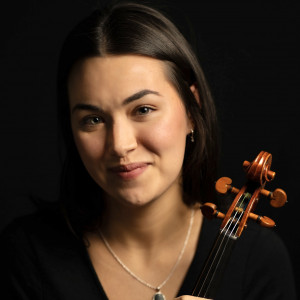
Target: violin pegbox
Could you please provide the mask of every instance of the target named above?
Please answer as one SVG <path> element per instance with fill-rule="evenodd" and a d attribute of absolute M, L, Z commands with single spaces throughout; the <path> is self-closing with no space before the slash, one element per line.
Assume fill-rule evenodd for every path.
<path fill-rule="evenodd" d="M 215 184 L 215 188 L 218 193 L 223 195 L 229 193 L 235 194 L 236 196 L 227 213 L 225 214 L 217 210 L 217 206 L 212 203 L 205 203 L 201 208 L 203 215 L 210 219 L 214 217 L 224 219 L 221 228 L 226 226 L 230 219 L 231 220 L 237 219 L 238 228 L 236 234 L 237 238 L 242 232 L 243 228 L 247 225 L 246 223 L 248 218 L 254 220 L 262 226 L 265 227 L 271 227 L 275 226 L 275 222 L 271 219 L 267 217 L 257 215 L 253 213 L 260 196 L 262 195 L 270 199 L 270 205 L 273 207 L 282 207 L 287 201 L 287 196 L 284 190 L 278 188 L 272 192 L 264 189 L 266 183 L 274 179 L 276 173 L 270 170 L 272 159 L 272 155 L 262 150 L 257 157 L 251 163 L 248 161 L 244 161 L 243 168 L 246 173 L 247 181 L 245 185 L 240 189 L 232 186 L 232 179 L 228 177 L 222 177 L 217 180 Z"/>
<path fill-rule="evenodd" d="M 270 204 L 274 207 L 281 207 L 286 201 L 287 197 L 285 192 L 280 189 L 276 189 L 273 193 L 265 189 L 265 184 L 275 178 L 275 172 L 271 171 L 271 165 L 272 157 L 270 153 L 261 151 L 257 157 L 252 162 L 244 161 L 243 166 L 247 179 L 245 184 L 239 189 L 232 185 L 232 179 L 228 177 L 223 177 L 217 180 L 215 184 L 215 188 L 218 193 L 223 194 L 231 193 L 235 195 L 234 199 L 226 213 L 222 213 L 217 209 L 217 205 L 213 203 L 206 203 L 200 207 L 203 215 L 209 219 L 216 218 L 222 219 L 219 233 L 212 247 L 211 251 L 197 280 L 191 296 L 215 299 L 216 292 L 219 286 L 231 253 L 236 241 L 241 235 L 243 231 L 247 226 L 248 219 L 254 220 L 264 227 L 274 227 L 275 223 L 272 219 L 255 214 L 254 211 L 261 195 L 270 199 Z"/>

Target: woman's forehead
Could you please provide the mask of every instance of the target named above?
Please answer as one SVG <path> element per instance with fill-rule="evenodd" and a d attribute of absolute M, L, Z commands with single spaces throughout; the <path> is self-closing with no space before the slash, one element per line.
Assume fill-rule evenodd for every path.
<path fill-rule="evenodd" d="M 165 64 L 161 61 L 150 57 L 134 55 L 121 55 L 119 56 L 91 57 L 80 61 L 75 64 L 71 72 L 68 83 L 69 93 L 71 97 L 75 94 L 82 93 L 88 95 L 96 91 L 105 95 L 106 93 L 118 95 L 124 92 L 123 98 L 142 89 L 164 89 L 166 85 L 169 85 L 165 72 Z"/>

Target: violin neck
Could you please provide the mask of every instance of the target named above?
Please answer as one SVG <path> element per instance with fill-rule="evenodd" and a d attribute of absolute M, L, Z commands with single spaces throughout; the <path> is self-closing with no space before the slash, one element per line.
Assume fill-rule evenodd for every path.
<path fill-rule="evenodd" d="M 202 297 L 209 298 L 214 298 L 218 289 L 224 274 L 225 268 L 230 257 L 233 247 L 235 244 L 236 238 L 230 237 L 225 233 L 221 232 L 216 239 L 214 244 L 202 270 L 193 291 L 192 296 Z"/>

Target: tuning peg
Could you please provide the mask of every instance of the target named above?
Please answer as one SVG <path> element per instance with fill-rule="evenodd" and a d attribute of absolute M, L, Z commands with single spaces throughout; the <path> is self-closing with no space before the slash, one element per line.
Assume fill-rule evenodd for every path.
<path fill-rule="evenodd" d="M 202 205 L 201 208 L 200 208 L 203 214 L 206 218 L 211 219 L 215 217 L 219 218 L 224 219 L 225 215 L 219 211 L 217 210 L 217 206 L 213 203 L 206 203 Z"/>
<path fill-rule="evenodd" d="M 277 188 L 279 189 L 276 189 L 272 192 L 262 189 L 260 193 L 265 196 L 269 198 L 271 201 L 270 200 L 270 205 L 277 208 L 280 207 L 282 207 L 287 201 L 287 196 L 284 190 Z"/>
<path fill-rule="evenodd" d="M 215 217 L 222 219 L 226 218 L 225 217 L 225 214 L 217 210 L 217 206 L 213 203 L 205 203 L 200 208 L 203 214 L 206 218 L 211 219 Z M 249 218 L 257 222 L 261 226 L 270 228 L 275 226 L 275 222 L 270 218 L 265 216 L 260 216 L 256 214 L 252 213 L 249 213 Z M 240 209 L 235 207 L 235 211 L 239 211 Z M 245 224 L 245 227 L 247 227 L 247 224 Z"/>
<path fill-rule="evenodd" d="M 270 228 L 275 226 L 275 222 L 270 218 L 265 216 L 260 216 L 253 213 L 251 213 L 250 212 L 249 217 L 254 220 L 259 224 L 264 227 L 266 227 Z"/>
<path fill-rule="evenodd" d="M 218 193 L 222 194 L 226 194 L 227 192 L 231 192 L 235 194 L 237 194 L 239 191 L 240 190 L 236 188 L 231 186 L 232 181 L 231 178 L 227 177 L 221 177 L 216 181 L 215 188 Z"/>

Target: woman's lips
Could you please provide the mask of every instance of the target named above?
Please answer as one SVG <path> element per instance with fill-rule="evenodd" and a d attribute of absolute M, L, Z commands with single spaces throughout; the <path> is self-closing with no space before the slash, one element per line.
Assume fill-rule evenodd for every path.
<path fill-rule="evenodd" d="M 130 163 L 132 164 L 120 165 L 109 168 L 109 170 L 123 179 L 133 179 L 137 177 L 143 173 L 145 171 L 149 164 L 147 163 Z"/>

